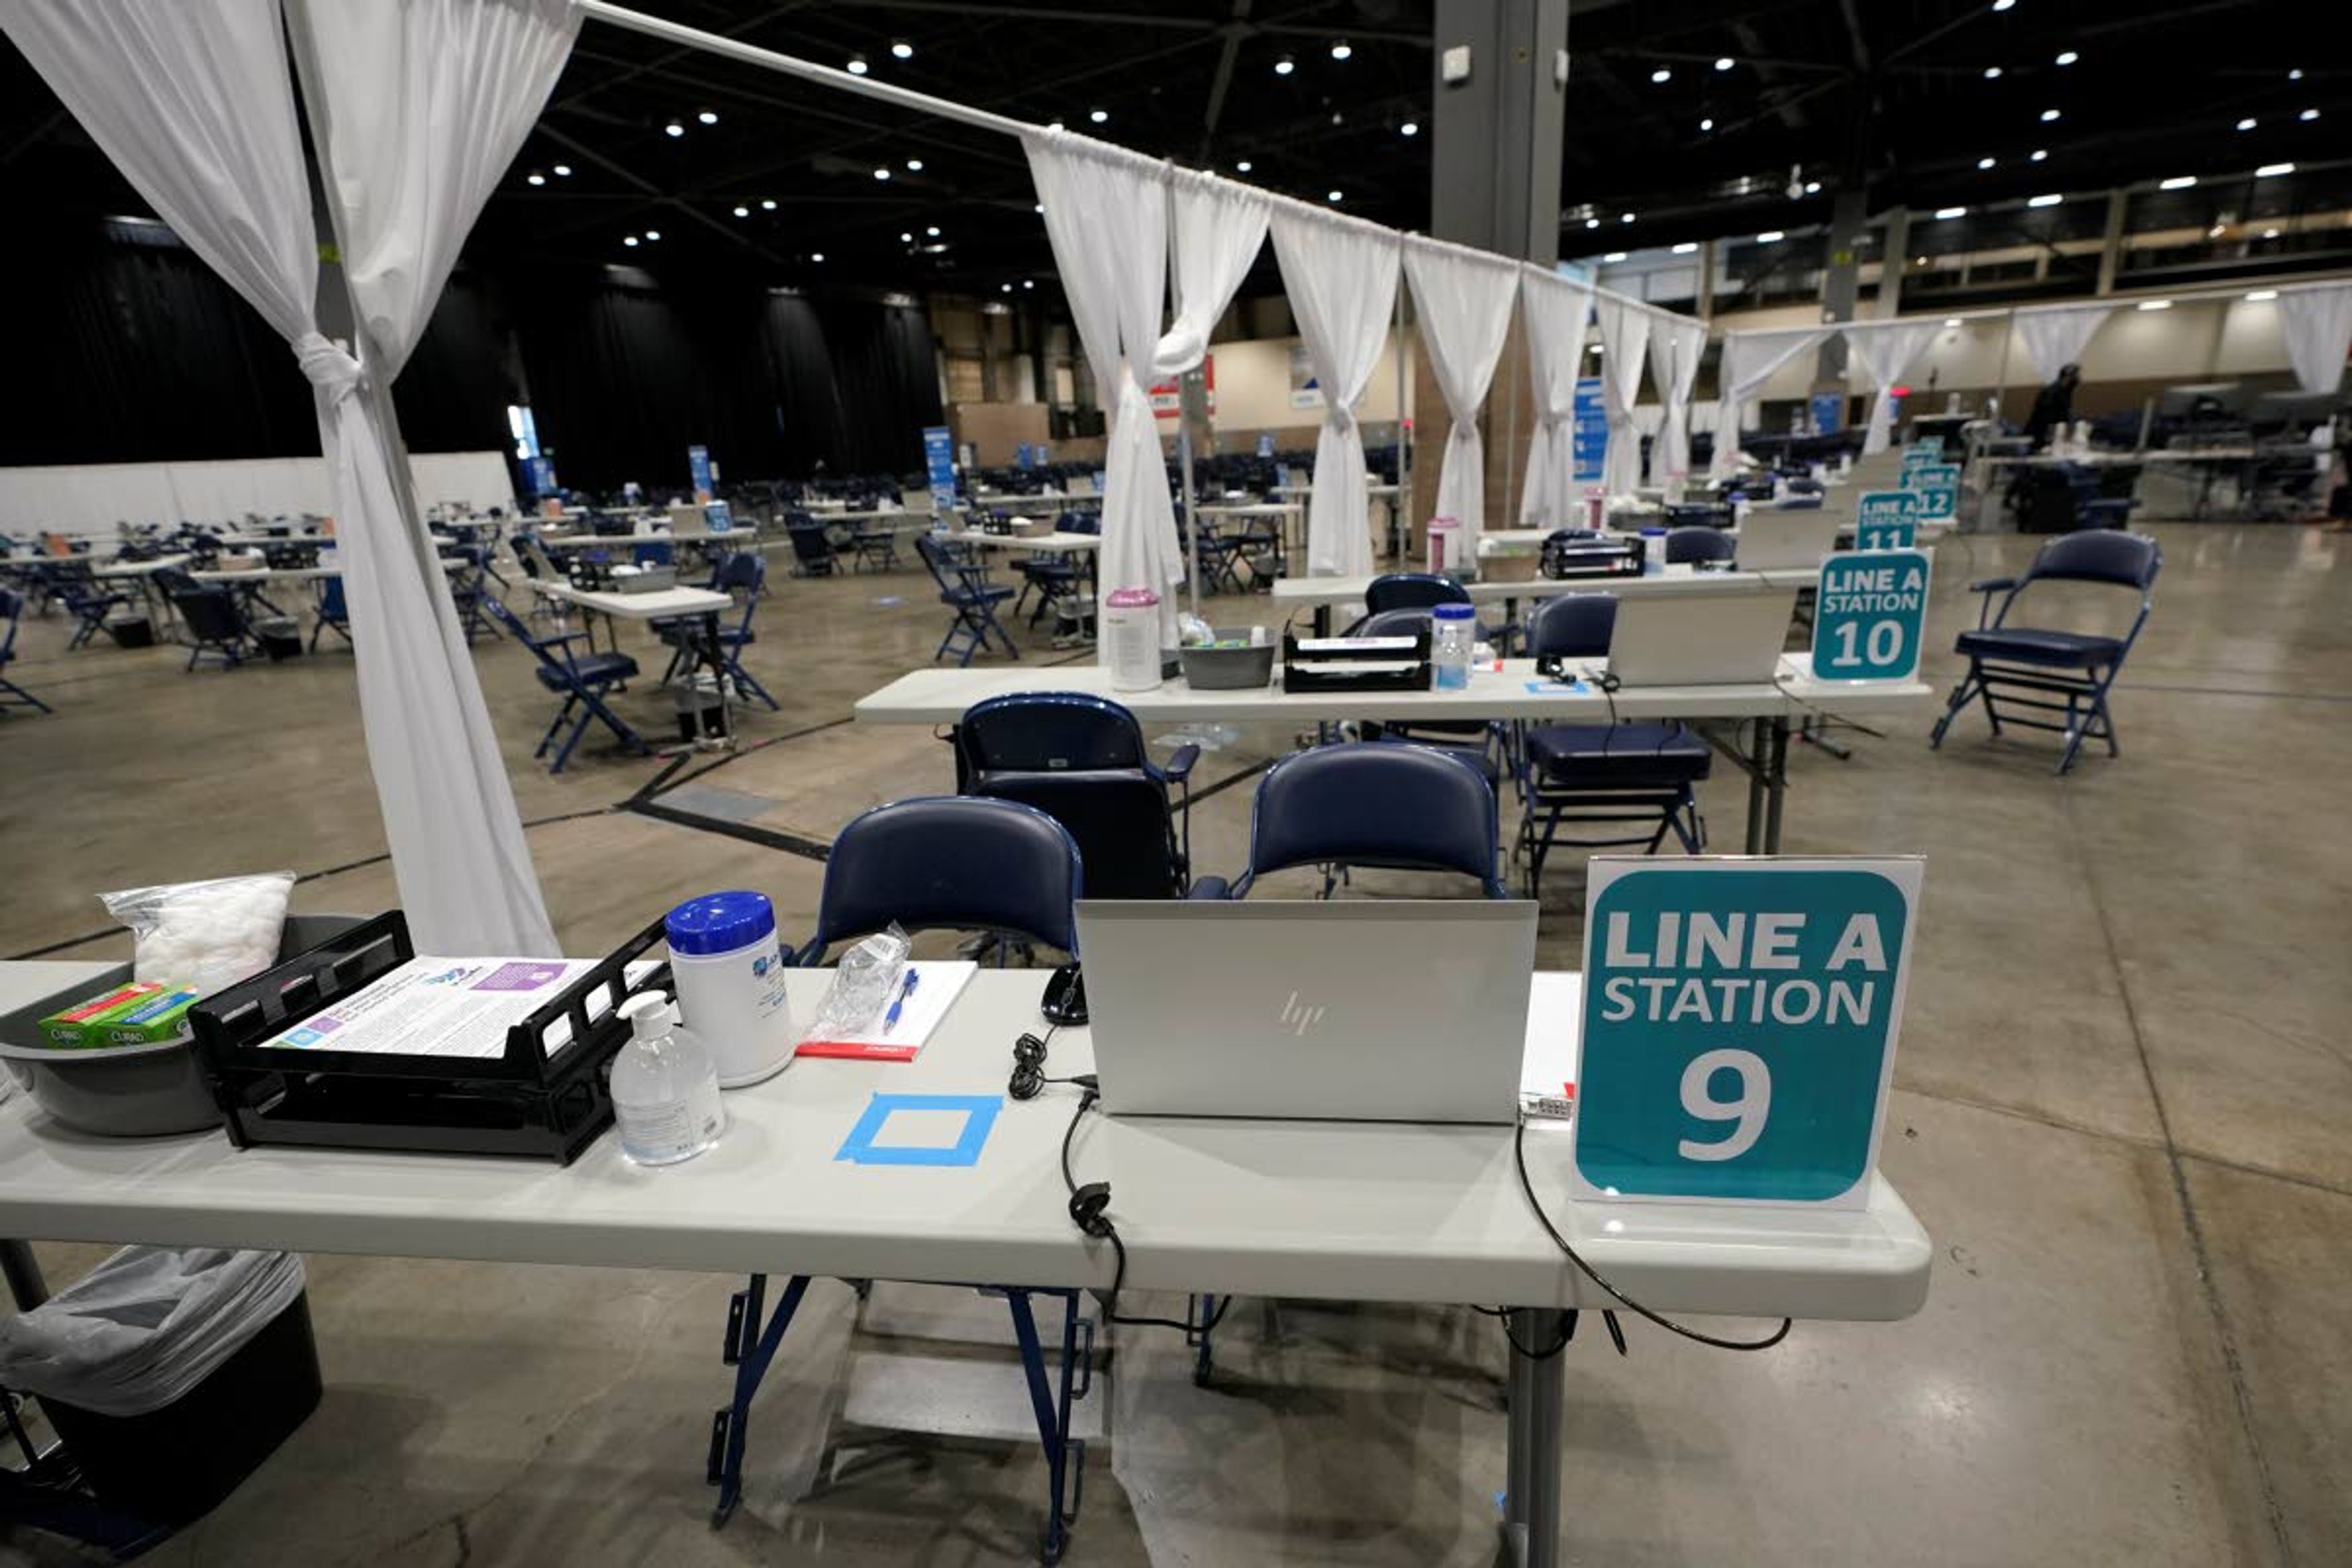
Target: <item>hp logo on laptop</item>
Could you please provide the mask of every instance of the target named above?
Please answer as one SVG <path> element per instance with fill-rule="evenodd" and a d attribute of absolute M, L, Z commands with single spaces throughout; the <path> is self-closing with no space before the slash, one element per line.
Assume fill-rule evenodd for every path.
<path fill-rule="evenodd" d="M 1295 989 L 1290 994 L 1280 1016 L 1281 1023 L 1292 1028 L 1295 1037 L 1303 1038 L 1307 1032 L 1320 1024 L 1327 1011 L 1323 1006 L 1301 1006 L 1298 994 Z"/>

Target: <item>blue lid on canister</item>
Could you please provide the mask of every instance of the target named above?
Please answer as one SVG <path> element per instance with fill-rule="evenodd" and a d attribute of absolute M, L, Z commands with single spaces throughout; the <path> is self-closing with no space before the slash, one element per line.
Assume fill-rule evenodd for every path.
<path fill-rule="evenodd" d="M 1433 618 L 1442 620 L 1467 620 L 1474 616 L 1475 609 L 1472 605 L 1455 602 L 1435 605 L 1432 609 Z"/>
<path fill-rule="evenodd" d="M 749 890 L 729 890 L 700 896 L 676 906 L 666 917 L 666 937 L 674 954 L 702 956 L 729 952 L 749 945 L 776 930 L 772 903 L 764 894 Z"/>
<path fill-rule="evenodd" d="M 1664 525 L 1646 525 L 1641 528 L 1640 532 L 1644 537 L 1663 537 L 1669 531 Z"/>

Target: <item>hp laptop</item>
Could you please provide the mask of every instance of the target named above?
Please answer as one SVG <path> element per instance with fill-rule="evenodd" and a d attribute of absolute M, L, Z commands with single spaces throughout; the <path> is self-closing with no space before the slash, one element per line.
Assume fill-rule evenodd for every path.
<path fill-rule="evenodd" d="M 1102 1105 L 1111 1114 L 1508 1123 L 1517 1114 L 1537 924 L 1537 904 L 1527 900 L 1198 901 L 1080 900 L 1076 910 Z"/>
<path fill-rule="evenodd" d="M 1784 568 L 1819 569 L 1824 557 L 1832 552 L 1842 522 L 1850 529 L 1853 519 L 1825 506 L 1801 509 L 1750 510 L 1740 524 L 1737 550 L 1737 564 L 1739 571 L 1759 571 Z"/>
<path fill-rule="evenodd" d="M 1769 683 L 1773 680 L 1793 616 L 1797 589 L 1763 587 L 1734 579 L 1720 588 L 1620 596 L 1605 668 L 1625 685 L 1644 687 Z"/>

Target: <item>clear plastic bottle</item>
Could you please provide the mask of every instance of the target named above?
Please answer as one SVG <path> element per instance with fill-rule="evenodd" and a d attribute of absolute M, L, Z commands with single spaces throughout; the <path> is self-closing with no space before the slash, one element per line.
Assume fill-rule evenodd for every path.
<path fill-rule="evenodd" d="M 1468 686 L 1475 633 L 1473 605 L 1459 603 L 1438 605 L 1433 608 L 1433 644 L 1432 647 L 1433 684 L 1437 689 L 1464 689 Z"/>
<path fill-rule="evenodd" d="M 609 1079 L 624 1152 L 634 1162 L 649 1166 L 674 1163 L 695 1156 L 715 1143 L 726 1124 L 714 1059 L 706 1046 L 677 1024 L 677 1014 L 666 992 L 651 992 L 628 999 L 620 1011 L 630 1022 L 634 1037 L 614 1058 Z"/>

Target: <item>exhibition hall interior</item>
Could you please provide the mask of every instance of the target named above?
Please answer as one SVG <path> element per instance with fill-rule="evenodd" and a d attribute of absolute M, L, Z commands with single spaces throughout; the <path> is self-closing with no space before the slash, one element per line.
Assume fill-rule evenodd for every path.
<path fill-rule="evenodd" d="M 2352 1268 L 2352 74 L 2309 10 L 2272 0 L 0 0 L 0 1564 L 920 1564 L 2307 1568 L 2352 1562 L 2352 1368 L 2340 1289 Z"/>

